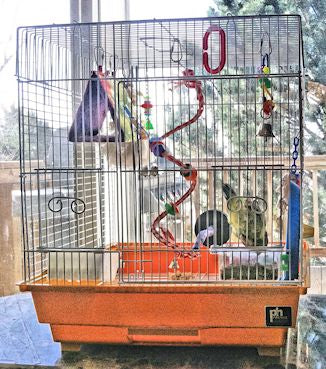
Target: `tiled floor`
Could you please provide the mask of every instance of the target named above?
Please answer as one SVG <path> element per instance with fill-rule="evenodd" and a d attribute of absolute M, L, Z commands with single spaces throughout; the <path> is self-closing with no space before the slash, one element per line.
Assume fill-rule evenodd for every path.
<path fill-rule="evenodd" d="M 7 364 L 7 366 L 20 365 L 54 365 L 60 359 L 61 353 L 60 344 L 53 342 L 51 332 L 48 325 L 38 323 L 31 295 L 28 293 L 24 293 L 0 298 L 0 364 Z"/>

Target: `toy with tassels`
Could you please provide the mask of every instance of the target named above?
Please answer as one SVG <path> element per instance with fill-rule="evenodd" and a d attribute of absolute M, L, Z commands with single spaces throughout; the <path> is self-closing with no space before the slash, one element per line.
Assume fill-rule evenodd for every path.
<path fill-rule="evenodd" d="M 274 137 L 272 130 L 272 126 L 270 122 L 265 121 L 266 119 L 271 118 L 275 105 L 271 91 L 272 84 L 270 79 L 267 77 L 270 73 L 270 55 L 272 51 L 271 44 L 269 38 L 269 52 L 263 55 L 262 51 L 264 39 L 262 36 L 261 42 L 261 46 L 260 50 L 262 59 L 260 71 L 263 73 L 263 77 L 259 79 L 259 83 L 262 89 L 263 101 L 263 105 L 261 111 L 261 115 L 264 120 L 259 130 L 258 135 L 267 139 L 269 137 Z"/>
<path fill-rule="evenodd" d="M 145 127 L 146 130 L 152 130 L 153 128 L 152 122 L 151 122 L 150 118 L 151 114 L 151 110 L 153 107 L 153 106 L 150 101 L 149 96 L 145 96 L 145 98 L 144 102 L 141 106 L 144 110 L 144 114 L 146 118 Z"/>
<path fill-rule="evenodd" d="M 263 118 L 270 118 L 273 110 L 275 106 L 275 104 L 273 100 L 273 97 L 270 91 L 271 87 L 271 80 L 266 76 L 270 74 L 269 58 L 269 54 L 265 54 L 262 60 L 262 64 L 261 69 L 264 75 L 264 77 L 259 79 L 259 82 L 263 91 L 263 101 L 262 114 Z"/>

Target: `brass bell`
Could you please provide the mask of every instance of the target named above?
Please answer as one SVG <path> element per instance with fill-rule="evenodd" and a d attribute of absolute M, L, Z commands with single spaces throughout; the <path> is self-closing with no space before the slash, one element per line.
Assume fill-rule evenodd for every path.
<path fill-rule="evenodd" d="M 262 124 L 257 135 L 258 136 L 267 138 L 268 137 L 275 137 L 272 131 L 272 125 L 269 123 L 262 123 Z"/>

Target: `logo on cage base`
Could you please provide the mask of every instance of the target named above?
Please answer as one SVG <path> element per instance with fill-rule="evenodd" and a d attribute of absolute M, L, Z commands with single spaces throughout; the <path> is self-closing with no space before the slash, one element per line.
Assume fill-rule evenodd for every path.
<path fill-rule="evenodd" d="M 292 326 L 292 309 L 291 307 L 275 306 L 268 306 L 270 307 L 266 307 L 266 326 L 276 327 L 277 326 L 283 326 L 288 327 Z"/>

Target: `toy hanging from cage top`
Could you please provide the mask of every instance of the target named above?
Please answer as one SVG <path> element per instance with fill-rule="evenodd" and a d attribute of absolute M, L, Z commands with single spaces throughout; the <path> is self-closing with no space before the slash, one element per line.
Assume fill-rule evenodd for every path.
<path fill-rule="evenodd" d="M 264 120 L 259 130 L 258 135 L 267 139 L 269 137 L 275 137 L 272 130 L 272 126 L 270 121 L 267 121 L 267 119 L 271 118 L 275 105 L 271 91 L 272 84 L 271 79 L 267 78 L 270 73 L 270 56 L 272 52 L 272 48 L 269 36 L 266 32 L 261 39 L 260 54 L 261 52 L 261 62 L 260 73 L 263 73 L 263 77 L 259 78 L 259 83 L 261 87 L 262 91 L 262 99 L 263 105 L 261 111 L 261 115 Z M 268 53 L 263 54 L 264 35 L 268 35 L 269 44 L 269 48 Z"/>
<path fill-rule="evenodd" d="M 263 94 L 263 106 L 261 112 L 262 118 L 267 119 L 271 117 L 275 104 L 273 100 L 273 97 L 270 91 L 271 87 L 271 80 L 266 76 L 270 74 L 269 55 L 265 54 L 262 59 L 262 63 L 261 70 L 264 75 L 263 77 L 259 79 L 259 82 L 261 86 Z"/>
<path fill-rule="evenodd" d="M 147 87 L 147 94 L 143 103 L 141 106 L 144 110 L 145 120 L 145 129 L 147 130 L 151 130 L 153 129 L 153 125 L 151 121 L 151 110 L 153 107 L 153 106 L 150 101 L 148 91 L 148 85 Z"/>
<path fill-rule="evenodd" d="M 204 34 L 202 48 L 203 46 L 203 65 L 207 72 L 211 74 L 216 74 L 220 72 L 221 72 L 224 67 L 226 60 L 226 38 L 224 30 L 220 27 L 216 25 L 211 25 Z M 220 60 L 219 64 L 216 68 L 212 68 L 209 64 L 208 46 L 209 36 L 210 36 L 212 32 L 216 32 L 219 34 L 220 40 Z"/>
<path fill-rule="evenodd" d="M 123 130 L 120 125 L 120 119 L 116 116 L 114 106 L 113 89 L 109 81 L 106 79 L 101 67 L 100 65 L 97 71 L 93 71 L 84 93 L 83 98 L 78 108 L 73 122 L 70 128 L 68 137 L 70 142 L 114 142 L 120 140 L 122 143 L 125 139 L 125 135 Z M 107 114 L 109 111 L 113 121 L 116 122 L 116 131 L 114 135 L 101 135 L 100 133 L 102 126 Z"/>
<path fill-rule="evenodd" d="M 179 211 L 178 206 L 187 199 L 195 189 L 197 182 L 197 171 L 191 164 L 182 162 L 171 154 L 163 142 L 163 140 L 184 128 L 197 121 L 202 114 L 204 109 L 204 99 L 201 82 L 196 80 L 190 80 L 187 78 L 194 76 L 194 71 L 190 69 L 186 69 L 183 74 L 187 79 L 177 83 L 180 84 L 184 84 L 187 88 L 196 90 L 196 96 L 198 103 L 198 108 L 196 113 L 193 117 L 166 133 L 160 137 L 154 137 L 149 140 L 151 152 L 157 157 L 162 157 L 180 167 L 180 173 L 189 184 L 189 189 L 176 201 L 165 204 L 165 211 L 159 214 L 152 224 L 151 229 L 152 233 L 159 241 L 176 250 L 177 257 L 182 256 L 193 258 L 197 255 L 192 251 L 182 251 L 177 249 L 176 243 L 173 234 L 166 228 L 160 226 L 160 222 L 168 215 L 176 215 Z"/>

